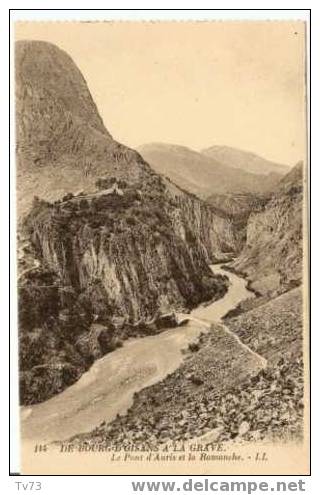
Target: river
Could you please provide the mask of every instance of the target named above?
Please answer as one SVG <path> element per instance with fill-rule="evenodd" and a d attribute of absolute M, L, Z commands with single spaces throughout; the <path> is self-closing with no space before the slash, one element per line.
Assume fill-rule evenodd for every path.
<path fill-rule="evenodd" d="M 224 271 L 221 265 L 211 265 L 212 273 L 228 275 L 230 283 L 227 293 L 218 301 L 197 307 L 189 314 L 179 314 L 179 318 L 191 318 L 186 325 L 169 329 L 157 335 L 126 341 L 122 347 L 96 361 L 88 371 L 74 384 L 59 394 L 38 405 L 21 407 L 21 433 L 23 442 L 44 443 L 68 439 L 74 435 L 90 431 L 103 421 L 107 423 L 113 420 L 117 414 L 124 414 L 132 404 L 134 393 L 161 380 L 178 368 L 183 359 L 182 351 L 192 342 L 196 340 L 201 332 L 208 331 L 212 322 L 220 322 L 222 317 L 242 300 L 254 295 L 246 289 L 246 281 L 233 273 Z"/>

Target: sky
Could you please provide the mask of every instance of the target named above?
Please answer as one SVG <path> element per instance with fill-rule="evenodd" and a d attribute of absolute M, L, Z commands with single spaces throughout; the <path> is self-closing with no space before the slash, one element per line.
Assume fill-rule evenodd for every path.
<path fill-rule="evenodd" d="M 115 139 L 133 148 L 149 142 L 161 142 L 179 144 L 198 150 L 214 145 L 230 146 L 254 152 L 268 159 L 284 164 L 293 165 L 305 157 L 305 112 L 304 23 L 276 21 L 227 22 L 223 21 L 193 22 L 39 22 L 17 22 L 15 26 L 15 39 L 34 39 L 52 42 L 67 52 L 82 71 L 106 127 Z"/>

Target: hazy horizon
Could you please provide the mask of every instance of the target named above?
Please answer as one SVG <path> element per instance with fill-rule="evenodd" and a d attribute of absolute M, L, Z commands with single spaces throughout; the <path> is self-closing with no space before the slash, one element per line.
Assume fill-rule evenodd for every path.
<path fill-rule="evenodd" d="M 291 166 L 305 156 L 304 22 L 246 22 L 160 22 L 121 22 L 79 23 L 19 22 L 15 24 L 16 39 L 36 39 L 54 43 L 70 55 L 83 74 L 106 127 L 115 139 L 133 148 L 150 143 L 163 143 L 181 145 L 198 151 L 216 145 L 236 148 L 254 153 L 272 161 Z"/>
<path fill-rule="evenodd" d="M 175 143 L 171 142 L 157 141 L 151 141 L 153 142 L 143 143 L 136 146 L 136 149 L 142 148 L 149 145 L 155 145 L 176 146 L 183 147 L 195 152 L 200 153 L 212 147 L 227 148 L 235 149 L 235 150 L 247 153 L 251 153 L 258 156 L 263 159 L 272 161 L 261 153 L 258 153 L 254 151 L 246 149 L 233 146 L 228 144 L 222 143 L 213 143 L 210 146 L 199 149 L 183 144 Z M 293 167 L 297 164 L 299 160 L 296 162 L 291 164 L 281 163 L 278 161 L 273 163 L 278 163 L 279 165 L 283 165 Z"/>

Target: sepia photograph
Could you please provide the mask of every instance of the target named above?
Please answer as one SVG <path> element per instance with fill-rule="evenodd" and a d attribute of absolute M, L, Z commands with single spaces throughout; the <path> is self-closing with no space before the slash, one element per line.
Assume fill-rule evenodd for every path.
<path fill-rule="evenodd" d="M 309 471 L 309 438 L 308 187 L 306 55 L 306 23 L 302 21 L 224 21 L 195 21 L 15 22 L 13 44 L 15 137 L 17 270 L 20 440 L 22 474 L 200 474 L 307 475 Z"/>

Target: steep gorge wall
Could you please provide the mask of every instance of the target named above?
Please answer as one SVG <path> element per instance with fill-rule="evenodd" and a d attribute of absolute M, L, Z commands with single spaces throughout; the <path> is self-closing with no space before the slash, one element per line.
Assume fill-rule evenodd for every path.
<path fill-rule="evenodd" d="M 232 268 L 246 276 L 249 280 L 252 288 L 262 294 L 276 295 L 301 284 L 303 272 L 302 268 L 303 256 L 303 163 L 298 163 L 280 182 L 278 187 L 271 199 L 265 206 L 261 212 L 250 215 L 247 227 L 247 238 L 245 246 L 237 259 L 231 264 Z"/>
<path fill-rule="evenodd" d="M 226 259 L 230 253 L 239 253 L 242 247 L 242 245 L 238 238 L 231 216 L 229 216 L 209 205 L 195 196 L 184 192 L 171 183 L 166 190 L 166 194 L 170 200 L 174 199 L 174 208 L 168 210 L 168 213 L 171 217 L 175 231 L 185 240 L 186 238 L 186 230 L 191 231 L 203 247 L 204 253 L 208 262 L 214 262 Z"/>
<path fill-rule="evenodd" d="M 167 312 L 175 308 L 181 309 L 191 307 L 200 302 L 220 295 L 208 263 L 224 256 L 221 246 L 229 241 L 219 236 L 219 229 L 224 230 L 222 221 L 211 212 L 197 204 L 195 208 L 190 204 L 185 205 L 185 211 L 180 207 L 174 208 L 164 199 L 161 209 L 153 212 L 152 205 L 137 202 L 123 209 L 118 207 L 105 209 L 104 217 L 100 208 L 98 220 L 94 211 L 77 213 L 71 208 L 68 212 L 69 218 L 64 218 L 65 210 L 49 207 L 47 211 L 30 217 L 33 244 L 36 248 L 41 264 L 57 275 L 63 285 L 72 287 L 81 292 L 91 293 L 92 303 L 96 304 L 93 287 L 99 287 L 99 299 L 104 298 L 106 307 L 115 315 L 120 316 L 133 323 L 146 318 L 152 318 L 156 312 Z M 234 241 L 230 230 L 230 244 Z M 233 247 L 228 245 L 229 250 Z"/>

